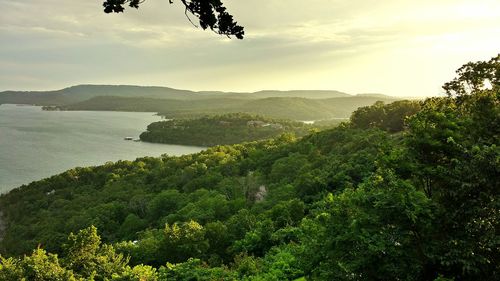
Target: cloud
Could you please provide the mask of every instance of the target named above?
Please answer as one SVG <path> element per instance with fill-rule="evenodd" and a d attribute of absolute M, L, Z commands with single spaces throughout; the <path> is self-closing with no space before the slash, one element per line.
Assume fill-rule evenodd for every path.
<path fill-rule="evenodd" d="M 357 92 L 365 91 L 398 94 L 404 91 L 412 95 L 438 92 L 440 86 L 460 64 L 477 58 L 488 59 L 500 45 L 500 40 L 492 34 L 500 34 L 500 4 L 494 0 L 381 0 L 286 0 L 237 0 L 225 1 L 229 10 L 246 29 L 246 40 L 230 40 L 192 26 L 186 18 L 181 4 L 177 0 L 172 6 L 167 1 L 147 0 L 139 10 L 127 9 L 125 13 L 108 15 L 102 12 L 101 1 L 29 0 L 0 0 L 3 11 L 0 21 L 0 63 L 8 68 L 0 72 L 0 89 L 35 89 L 58 88 L 80 83 L 152 84 L 194 89 L 242 90 L 306 88 L 326 88 Z M 417 75 L 420 81 L 414 81 Z"/>

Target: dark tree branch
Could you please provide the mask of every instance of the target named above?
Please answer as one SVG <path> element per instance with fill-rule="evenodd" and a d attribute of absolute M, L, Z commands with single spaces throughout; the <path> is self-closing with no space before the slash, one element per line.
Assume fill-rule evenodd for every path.
<path fill-rule="evenodd" d="M 191 19 L 188 14 L 188 12 L 198 18 L 200 27 L 204 29 L 210 29 L 220 35 L 225 35 L 229 37 L 234 36 L 239 39 L 243 39 L 244 35 L 244 28 L 235 22 L 232 15 L 228 13 L 221 0 L 180 0 L 185 7 L 185 14 L 189 21 L 196 27 L 198 27 Z M 130 7 L 138 9 L 139 7 L 146 0 L 106 0 L 103 4 L 105 14 L 106 13 L 120 13 L 124 11 L 126 4 Z M 173 4 L 173 0 L 169 0 L 169 4 Z"/>
<path fill-rule="evenodd" d="M 186 6 L 184 13 L 185 11 L 185 15 L 186 17 L 189 21 L 194 27 L 198 28 L 199 26 L 194 23 L 191 19 L 188 14 L 188 10 L 189 11 L 187 7 Z M 174 2 L 169 2 L 172 3 Z"/>

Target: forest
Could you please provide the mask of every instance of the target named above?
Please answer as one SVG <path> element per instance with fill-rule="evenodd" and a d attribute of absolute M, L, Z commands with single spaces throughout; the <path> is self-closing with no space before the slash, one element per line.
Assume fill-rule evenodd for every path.
<path fill-rule="evenodd" d="M 193 145 L 198 146 L 209 146 L 234 144 L 272 138 L 285 133 L 290 133 L 300 137 L 304 136 L 315 127 L 300 122 L 296 122 L 288 120 L 278 120 L 255 115 L 245 114 L 240 113 L 238 114 L 230 114 L 211 116 L 193 119 L 174 119 L 152 123 L 147 127 L 147 131 L 142 133 L 139 137 L 142 141 L 171 144 Z"/>
<path fill-rule="evenodd" d="M 313 90 L 274 91 L 270 90 L 251 92 L 192 91 L 175 89 L 166 87 L 153 87 L 118 85 L 78 85 L 55 91 L 28 92 L 22 91 L 8 91 L 0 92 L 0 103 L 39 105 L 45 110 L 127 111 L 132 112 L 154 112 L 169 118 L 198 118 L 208 115 L 216 115 L 232 113 L 244 113 L 267 116 L 280 119 L 303 120 L 319 120 L 337 118 L 348 118 L 351 113 L 359 107 L 370 105 L 377 101 L 389 102 L 402 99 L 378 94 L 364 94 L 352 95 L 337 91 Z"/>
<path fill-rule="evenodd" d="M 322 99 L 317 99 L 298 97 L 276 97 L 243 99 L 235 97 L 216 97 L 205 99 L 185 100 L 149 98 L 141 97 L 135 98 L 125 97 L 103 96 L 94 97 L 82 102 L 56 107 L 61 110 L 88 110 L 111 111 L 125 111 L 156 112 L 168 118 L 195 118 L 207 115 L 216 115 L 232 113 L 243 113 L 268 116 L 273 118 L 299 120 L 316 120 L 347 117 L 359 107 L 370 105 L 377 101 L 391 102 L 399 98 L 385 96 L 359 95 L 353 96 Z"/>
<path fill-rule="evenodd" d="M 74 168 L 61 174 L 20 187 L 0 197 L 0 209 L 7 227 L 0 243 L 0 280 L 328 280 L 500 280 L 500 200 L 500 54 L 488 61 L 471 62 L 458 69 L 456 78 L 443 86 L 447 96 L 418 101 L 379 102 L 357 109 L 346 122 L 334 128 L 298 137 L 286 133 L 271 139 L 228 145 L 215 146 L 196 154 L 178 157 L 142 158 L 132 161 L 120 161 L 95 167 Z"/>

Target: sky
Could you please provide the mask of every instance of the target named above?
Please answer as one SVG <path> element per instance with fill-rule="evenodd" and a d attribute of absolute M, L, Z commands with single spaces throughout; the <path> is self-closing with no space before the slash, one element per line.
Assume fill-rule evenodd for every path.
<path fill-rule="evenodd" d="M 129 8 L 122 14 L 105 14 L 102 10 L 102 0 L 0 0 L 0 90 L 52 90 L 80 84 L 116 84 L 165 86 L 182 89 L 197 90 L 246 91 L 308 89 L 337 90 L 349 93 L 382 93 L 387 95 L 417 97 L 442 95 L 441 84 L 454 78 L 455 70 L 466 62 L 489 59 L 500 52 L 500 0 L 223 0 L 230 13 L 245 29 L 245 40 L 230 39 L 195 27 L 186 19 L 181 1 L 146 0 L 138 10 Z"/>

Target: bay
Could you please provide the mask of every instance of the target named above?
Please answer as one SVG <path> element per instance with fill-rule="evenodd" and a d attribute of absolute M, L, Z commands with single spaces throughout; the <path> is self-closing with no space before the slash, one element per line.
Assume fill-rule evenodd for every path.
<path fill-rule="evenodd" d="M 133 160 L 142 156 L 179 155 L 199 152 L 205 148 L 188 146 L 145 143 L 123 140 L 127 137 L 138 138 L 139 134 L 146 129 L 147 125 L 161 119 L 152 113 L 122 112 L 76 111 L 43 111 L 39 106 L 23 106 L 4 104 L 0 106 L 0 193 L 6 192 L 16 187 L 60 173 L 72 168 L 77 167 L 101 165 L 109 161 L 126 160 Z"/>

